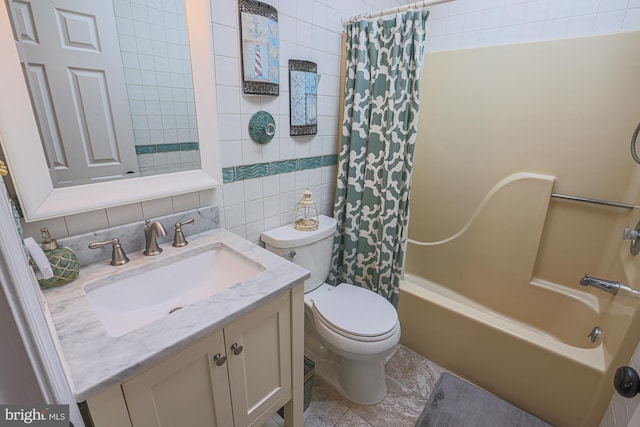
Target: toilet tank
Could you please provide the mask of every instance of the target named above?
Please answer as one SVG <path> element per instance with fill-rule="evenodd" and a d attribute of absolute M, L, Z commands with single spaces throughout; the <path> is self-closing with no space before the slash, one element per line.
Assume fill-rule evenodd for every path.
<path fill-rule="evenodd" d="M 312 231 L 300 231 L 295 229 L 293 223 L 263 232 L 260 237 L 268 250 L 286 258 L 310 271 L 312 276 L 304 282 L 304 291 L 308 292 L 318 287 L 325 281 L 329 274 L 334 236 L 336 228 L 336 220 L 330 217 L 319 215 L 320 222 L 318 230 Z"/>

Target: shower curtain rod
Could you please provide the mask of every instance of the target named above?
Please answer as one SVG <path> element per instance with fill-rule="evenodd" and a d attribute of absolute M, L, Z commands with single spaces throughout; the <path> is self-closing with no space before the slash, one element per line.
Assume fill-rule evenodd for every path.
<path fill-rule="evenodd" d="M 406 11 L 410 9 L 419 9 L 427 7 L 450 2 L 456 0 L 425 0 L 401 6 L 391 8 L 374 12 L 364 13 L 345 18 L 344 16 L 342 19 L 342 25 L 344 26 L 351 22 L 355 21 L 361 18 L 374 18 L 391 14 L 398 13 Z"/>

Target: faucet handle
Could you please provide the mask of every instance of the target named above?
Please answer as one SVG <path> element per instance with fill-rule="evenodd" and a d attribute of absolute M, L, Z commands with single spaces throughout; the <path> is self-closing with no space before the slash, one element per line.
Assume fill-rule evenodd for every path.
<path fill-rule="evenodd" d="M 635 230 L 629 227 L 625 227 L 623 234 L 623 240 L 631 240 L 630 249 L 630 253 L 635 256 L 640 252 L 640 220 L 636 225 Z"/>
<path fill-rule="evenodd" d="M 630 227 L 625 227 L 624 229 L 623 236 L 623 240 L 633 240 L 637 239 L 640 233 L 636 230 L 631 229 Z"/>
<path fill-rule="evenodd" d="M 177 222 L 175 225 L 175 231 L 174 240 L 172 246 L 177 247 L 181 247 L 185 246 L 189 243 L 186 239 L 182 230 L 182 226 L 194 223 L 194 218 L 189 218 L 182 222 Z"/>
<path fill-rule="evenodd" d="M 110 240 L 102 242 L 92 242 L 87 246 L 91 249 L 95 249 L 111 244 L 112 246 L 112 258 L 110 264 L 115 266 L 123 265 L 130 261 L 122 247 L 118 238 L 114 238 Z"/>

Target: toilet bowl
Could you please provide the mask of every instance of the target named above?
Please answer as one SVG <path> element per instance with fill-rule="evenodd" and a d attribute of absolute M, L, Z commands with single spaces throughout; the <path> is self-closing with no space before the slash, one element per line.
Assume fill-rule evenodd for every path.
<path fill-rule="evenodd" d="M 298 231 L 291 224 L 264 232 L 261 237 L 267 249 L 281 255 L 310 270 L 312 276 L 305 283 L 305 354 L 316 363 L 316 373 L 345 397 L 353 402 L 365 405 L 375 404 L 384 399 L 387 391 L 384 361 L 396 349 L 400 338 L 400 326 L 396 310 L 385 298 L 361 287 L 344 283 L 334 287 L 323 282 L 328 275 L 336 223 L 335 219 L 321 215 L 319 230 L 310 232 Z"/>

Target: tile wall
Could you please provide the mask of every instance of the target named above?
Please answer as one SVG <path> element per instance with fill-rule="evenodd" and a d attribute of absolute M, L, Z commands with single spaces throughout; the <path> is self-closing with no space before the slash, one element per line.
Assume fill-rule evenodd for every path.
<path fill-rule="evenodd" d="M 280 96 L 243 95 L 241 87 L 240 33 L 236 3 L 223 0 L 213 0 L 213 20 L 215 60 L 217 79 L 221 158 L 225 183 L 222 196 L 225 207 L 221 210 L 221 219 L 227 228 L 252 241 L 258 241 L 260 232 L 293 221 L 295 204 L 307 186 L 311 189 L 320 213 L 330 214 L 334 187 L 339 81 L 341 13 L 324 2 L 306 1 L 266 1 L 278 9 L 280 37 Z M 318 64 L 318 72 L 322 77 L 318 90 L 318 132 L 315 136 L 289 137 L 289 101 L 287 64 L 289 59 L 309 60 Z M 276 133 L 272 141 L 264 146 L 256 143 L 249 137 L 248 124 L 252 115 L 261 109 L 273 114 L 276 124 Z M 361 8 L 372 9 L 362 2 L 357 2 Z"/>
<path fill-rule="evenodd" d="M 457 0 L 450 3 L 438 5 L 433 7 L 429 25 L 430 30 L 427 51 L 437 51 L 515 43 L 578 37 L 624 31 L 640 30 L 640 0 Z"/>
<path fill-rule="evenodd" d="M 142 176 L 199 168 L 199 154 L 197 150 L 197 132 L 188 35 L 186 29 L 186 16 L 184 4 L 181 0 L 159 2 L 149 1 L 116 0 L 114 4 L 114 9 L 132 121 L 137 156 Z"/>

